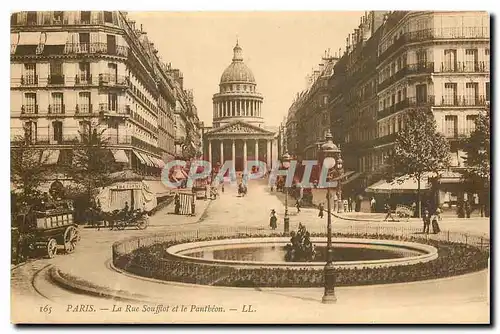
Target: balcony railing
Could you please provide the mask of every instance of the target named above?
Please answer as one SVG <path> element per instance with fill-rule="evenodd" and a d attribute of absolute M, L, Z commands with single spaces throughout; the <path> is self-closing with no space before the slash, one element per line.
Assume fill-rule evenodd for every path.
<path fill-rule="evenodd" d="M 393 75 L 378 85 L 378 90 L 380 91 L 384 89 L 401 79 L 406 75 L 407 71 L 407 69 L 405 68 L 403 68 L 401 69 Z"/>
<path fill-rule="evenodd" d="M 432 28 L 415 31 L 406 33 L 406 38 L 408 42 L 413 42 L 426 40 L 431 39 L 477 39 L 490 38 L 490 31 L 489 27 L 448 27 L 446 28 Z"/>
<path fill-rule="evenodd" d="M 48 107 L 48 114 L 56 115 L 65 114 L 65 105 L 63 104 L 50 104 Z"/>
<path fill-rule="evenodd" d="M 65 76 L 63 75 L 57 74 L 53 74 L 48 76 L 48 84 L 51 85 L 64 85 L 65 81 Z"/>
<path fill-rule="evenodd" d="M 407 67 L 407 73 L 410 74 L 415 74 L 430 73 L 434 72 L 434 62 L 418 62 L 420 63 L 412 64 L 408 64 Z"/>
<path fill-rule="evenodd" d="M 379 60 L 383 60 L 384 59 L 389 55 L 396 51 L 399 48 L 406 43 L 406 37 L 403 33 L 403 35 L 399 37 L 396 41 L 385 50 L 379 54 Z"/>
<path fill-rule="evenodd" d="M 77 104 L 75 108 L 75 114 L 83 115 L 88 114 L 92 114 L 93 108 L 92 109 L 92 104 Z"/>
<path fill-rule="evenodd" d="M 475 61 L 467 61 L 463 62 L 447 63 L 445 62 L 441 64 L 440 72 L 448 72 L 469 73 L 486 73 L 490 72 L 490 61 L 473 62 Z"/>
<path fill-rule="evenodd" d="M 38 75 L 25 75 L 27 76 L 22 75 L 21 78 L 21 85 L 26 86 L 34 85 L 38 85 Z"/>
<path fill-rule="evenodd" d="M 58 136 L 50 135 L 52 136 L 44 135 L 38 135 L 35 140 L 35 144 L 46 145 L 73 145 L 77 143 L 78 143 L 79 139 L 77 135 L 66 135 L 62 134 L 64 135 Z"/>
<path fill-rule="evenodd" d="M 130 111 L 130 115 L 131 115 L 133 120 L 137 122 L 151 131 L 155 132 L 155 134 L 158 130 L 158 128 L 154 126 L 154 125 L 147 121 L 141 116 L 137 113 L 132 111 Z"/>
<path fill-rule="evenodd" d="M 100 103 L 99 106 L 99 113 L 102 115 L 107 116 L 128 117 L 130 114 L 130 109 L 129 105 L 119 105 L 107 103 Z"/>
<path fill-rule="evenodd" d="M 38 114 L 38 105 L 22 105 L 21 108 L 21 114 Z"/>
<path fill-rule="evenodd" d="M 486 97 L 483 95 L 472 96 L 460 95 L 454 95 L 452 96 L 442 96 L 441 102 L 440 106 L 450 107 L 454 107 L 459 106 L 457 107 L 470 106 L 485 106 L 487 102 Z"/>
<path fill-rule="evenodd" d="M 132 141 L 132 136 L 128 135 L 104 135 L 103 137 L 107 144 L 112 145 L 131 145 Z"/>
<path fill-rule="evenodd" d="M 128 87 L 128 78 L 125 76 L 110 74 L 105 73 L 101 73 L 100 75 L 99 73 L 99 85 L 104 86 L 119 86 L 124 88 Z"/>
<path fill-rule="evenodd" d="M 428 95 L 424 97 L 412 97 L 408 98 L 408 103 L 410 107 L 426 107 L 433 106 L 435 103 L 435 97 L 432 95 Z"/>
<path fill-rule="evenodd" d="M 75 84 L 83 86 L 84 85 L 92 85 L 92 75 L 90 74 L 77 74 L 75 77 Z"/>
<path fill-rule="evenodd" d="M 378 112 L 378 119 L 381 119 L 386 117 L 392 114 L 402 110 L 408 107 L 409 105 L 409 101 L 410 100 L 406 99 L 397 103 Z"/>
<path fill-rule="evenodd" d="M 119 56 L 124 57 L 128 57 L 128 47 L 124 46 L 117 45 L 104 43 L 68 43 L 65 45 L 64 54 L 103 54 Z"/>

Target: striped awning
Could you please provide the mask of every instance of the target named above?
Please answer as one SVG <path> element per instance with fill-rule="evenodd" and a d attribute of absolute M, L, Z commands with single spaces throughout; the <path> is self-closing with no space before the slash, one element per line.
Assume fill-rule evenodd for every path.
<path fill-rule="evenodd" d="M 150 166 L 151 167 L 156 167 L 153 161 L 151 160 L 149 155 L 144 153 L 140 153 L 145 161 L 146 161 L 146 165 Z"/>
<path fill-rule="evenodd" d="M 142 164 L 147 164 L 147 163 L 143 157 L 140 153 L 134 150 L 133 151 L 133 152 L 136 157 L 140 162 Z"/>
<path fill-rule="evenodd" d="M 59 150 L 44 150 L 41 156 L 40 163 L 44 165 L 52 165 L 57 164 L 59 158 L 60 152 Z"/>
<path fill-rule="evenodd" d="M 112 152 L 116 162 L 121 163 L 128 163 L 129 161 L 127 156 L 124 150 L 112 150 Z"/>

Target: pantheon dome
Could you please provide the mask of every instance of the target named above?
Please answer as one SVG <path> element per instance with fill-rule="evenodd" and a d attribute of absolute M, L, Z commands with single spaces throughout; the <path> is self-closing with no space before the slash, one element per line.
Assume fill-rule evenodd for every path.
<path fill-rule="evenodd" d="M 235 121 L 240 121 L 259 126 L 263 123 L 261 109 L 263 98 L 261 94 L 257 92 L 255 78 L 250 68 L 243 62 L 243 51 L 238 42 L 233 49 L 233 56 L 231 64 L 225 69 L 221 77 L 219 85 L 219 92 L 213 95 L 213 127 L 216 128 Z"/>

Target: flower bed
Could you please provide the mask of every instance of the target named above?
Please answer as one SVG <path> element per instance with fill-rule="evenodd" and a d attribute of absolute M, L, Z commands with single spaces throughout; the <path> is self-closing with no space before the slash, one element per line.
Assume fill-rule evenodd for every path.
<path fill-rule="evenodd" d="M 182 262 L 177 259 L 170 258 L 166 251 L 168 247 L 181 243 L 232 238 L 227 236 L 221 236 L 192 240 L 175 240 L 138 248 L 128 254 L 123 254 L 114 259 L 114 265 L 136 275 L 163 280 L 206 285 L 244 287 L 323 287 L 323 270 L 305 268 L 301 269 L 277 268 L 237 268 L 218 265 Z M 417 281 L 453 276 L 481 270 L 488 266 L 489 252 L 481 250 L 474 246 L 458 243 L 413 237 L 407 238 L 391 235 L 351 234 L 333 234 L 334 237 L 397 240 L 425 243 L 438 248 L 438 258 L 430 262 L 389 267 L 372 268 L 336 269 L 336 286 L 351 286 L 394 283 Z M 254 234 L 238 235 L 238 238 L 253 237 L 285 236 L 284 234 L 262 235 Z M 311 237 L 322 237 L 325 235 L 312 233 Z"/>

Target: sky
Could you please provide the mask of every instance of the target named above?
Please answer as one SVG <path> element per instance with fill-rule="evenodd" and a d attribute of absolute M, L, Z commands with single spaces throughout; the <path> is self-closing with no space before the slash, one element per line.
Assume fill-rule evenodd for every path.
<path fill-rule="evenodd" d="M 212 95 L 218 91 L 220 78 L 224 70 L 231 62 L 237 38 L 243 50 L 244 61 L 253 72 L 257 83 L 257 90 L 264 95 L 262 110 L 266 125 L 278 126 L 286 115 L 295 95 L 306 87 L 306 76 L 311 73 L 313 68 L 317 68 L 325 51 L 330 48 L 332 55 L 341 48 L 344 52 L 346 37 L 357 27 L 364 12 L 332 12 L 129 12 L 128 17 L 136 21 L 136 27 L 142 26 L 148 37 L 154 44 L 162 61 L 171 63 L 173 68 L 179 68 L 184 75 L 184 88 L 193 90 L 199 117 L 207 125 L 212 124 Z"/>

